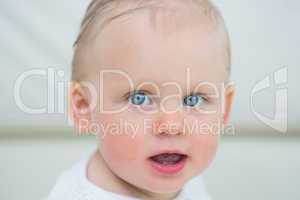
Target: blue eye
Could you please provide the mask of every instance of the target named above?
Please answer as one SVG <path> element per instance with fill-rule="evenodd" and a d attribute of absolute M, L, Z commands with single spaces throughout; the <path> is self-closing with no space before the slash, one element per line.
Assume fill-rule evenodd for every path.
<path fill-rule="evenodd" d="M 194 106 L 203 104 L 205 102 L 205 98 L 200 95 L 188 95 L 190 96 L 186 96 L 184 99 L 184 104 L 188 106 L 192 106 L 192 107 Z"/>
<path fill-rule="evenodd" d="M 130 103 L 135 104 L 133 105 L 149 104 L 151 103 L 149 96 L 143 92 L 137 92 L 133 93 L 132 95 L 130 95 L 129 99 Z"/>

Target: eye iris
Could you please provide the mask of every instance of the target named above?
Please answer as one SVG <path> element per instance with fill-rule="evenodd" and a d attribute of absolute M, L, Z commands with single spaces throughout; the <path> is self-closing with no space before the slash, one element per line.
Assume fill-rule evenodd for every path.
<path fill-rule="evenodd" d="M 197 103 L 202 101 L 202 97 L 193 95 L 189 96 L 188 96 L 184 99 L 184 103 L 189 106 L 195 106 Z"/>
<path fill-rule="evenodd" d="M 140 105 L 144 103 L 142 102 L 144 102 L 146 98 L 145 95 L 141 94 L 135 94 L 134 93 L 133 98 L 132 100 L 133 104 Z"/>

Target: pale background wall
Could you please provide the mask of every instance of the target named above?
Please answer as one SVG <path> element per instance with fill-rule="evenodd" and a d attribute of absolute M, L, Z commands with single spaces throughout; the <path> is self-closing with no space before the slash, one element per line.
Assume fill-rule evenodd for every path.
<path fill-rule="evenodd" d="M 232 78 L 237 88 L 237 95 L 233 113 L 233 121 L 239 124 L 265 127 L 254 115 L 250 109 L 250 93 L 255 84 L 277 69 L 284 66 L 288 66 L 289 108 L 289 127 L 297 127 L 300 116 L 300 108 L 298 104 L 298 97 L 299 91 L 297 78 L 300 71 L 300 36 L 300 27 L 298 23 L 300 16 L 300 2 L 295 0 L 251 0 L 235 1 L 215 0 L 216 4 L 222 11 L 230 32 L 233 49 L 233 68 Z M 65 74 L 64 78 L 57 77 L 57 81 L 67 81 L 70 74 L 70 63 L 72 52 L 72 44 L 78 31 L 79 22 L 82 17 L 85 8 L 89 0 L 75 0 L 71 2 L 66 0 L 36 1 L 0 0 L 0 22 L 1 26 L 0 39 L 0 73 L 6 76 L 0 80 L 0 88 L 6 99 L 0 103 L 0 124 L 7 125 L 14 125 L 45 124 L 51 124 L 64 125 L 66 122 L 64 114 L 49 114 L 29 116 L 22 112 L 15 104 L 13 96 L 14 82 L 22 72 L 35 68 L 43 68 L 52 67 L 56 70 L 63 70 Z M 36 77 L 24 82 L 22 93 L 24 101 L 27 105 L 34 107 L 41 107 L 46 105 L 46 78 Z M 268 90 L 254 98 L 257 111 L 269 115 L 273 113 L 274 101 L 272 90 Z"/>
<path fill-rule="evenodd" d="M 300 193 L 298 188 L 300 184 L 299 137 L 299 130 L 300 108 L 298 104 L 299 89 L 298 78 L 300 62 L 300 28 L 299 24 L 300 14 L 300 2 L 295 0 L 250 0 L 236 1 L 214 0 L 223 13 L 231 36 L 233 51 L 233 70 L 232 79 L 237 85 L 237 94 L 232 115 L 232 122 L 240 128 L 237 134 L 245 134 L 251 136 L 225 137 L 213 166 L 205 174 L 208 187 L 215 199 L 263 199 L 284 199 L 295 200 L 300 199 Z M 31 69 L 52 67 L 56 70 L 61 70 L 65 71 L 65 76 L 57 81 L 67 81 L 70 74 L 69 66 L 72 53 L 72 44 L 78 31 L 79 22 L 89 1 L 85 0 L 54 0 L 34 1 L 0 0 L 0 73 L 2 77 L 0 81 L 1 98 L 0 107 L 0 199 L 7 200 L 23 199 L 27 200 L 40 199 L 50 188 L 59 172 L 69 166 L 90 149 L 95 146 L 91 138 L 80 138 L 74 137 L 65 129 L 67 120 L 65 114 L 57 114 L 29 115 L 23 112 L 16 106 L 13 94 L 14 82 L 21 73 Z M 256 118 L 250 108 L 250 93 L 255 84 L 276 70 L 284 66 L 288 67 L 288 118 L 289 134 L 278 136 L 278 132 L 270 128 Z M 47 98 L 46 79 L 37 77 L 26 81 L 22 89 L 22 96 L 26 104 L 33 107 L 45 106 Z M 257 111 L 266 115 L 271 115 L 274 111 L 274 88 L 257 95 L 255 102 Z M 48 128 L 50 126 L 61 130 L 61 135 L 69 135 L 59 137 L 60 133 Z M 269 135 L 263 138 L 256 135 Z"/>

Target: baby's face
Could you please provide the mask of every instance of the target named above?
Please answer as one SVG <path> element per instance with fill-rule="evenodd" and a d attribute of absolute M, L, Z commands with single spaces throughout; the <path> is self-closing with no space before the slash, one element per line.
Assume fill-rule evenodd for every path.
<path fill-rule="evenodd" d="M 155 31 L 147 21 L 137 17 L 137 18 L 124 22 L 117 20 L 106 26 L 90 48 L 85 60 L 90 72 L 89 79 L 96 83 L 99 79 L 99 72 L 103 72 L 100 87 L 97 86 L 100 102 L 91 114 L 91 122 L 99 135 L 99 150 L 106 164 L 112 172 L 125 181 L 136 187 L 147 191 L 161 193 L 176 192 L 191 178 L 202 173 L 211 162 L 217 150 L 220 126 L 223 122 L 221 97 L 227 98 L 226 91 L 222 91 L 222 85 L 227 76 L 224 49 L 218 35 L 207 21 L 202 21 L 200 26 L 196 26 L 192 29 L 181 29 L 170 34 L 169 29 L 160 26 Z M 112 70 L 106 72 L 101 70 Z M 115 113 L 111 111 L 120 111 Z"/>

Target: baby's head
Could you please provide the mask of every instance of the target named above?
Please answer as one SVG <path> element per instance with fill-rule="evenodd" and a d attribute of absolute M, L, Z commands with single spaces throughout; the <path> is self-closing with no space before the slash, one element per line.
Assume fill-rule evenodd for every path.
<path fill-rule="evenodd" d="M 221 15 L 217 9 L 207 0 L 94 0 L 89 6 L 81 27 L 81 31 L 76 42 L 72 70 L 71 108 L 74 124 L 79 131 L 96 133 L 99 144 L 99 156 L 98 161 L 110 173 L 126 184 L 127 188 L 134 188 L 146 196 L 169 197 L 174 196 L 188 180 L 200 174 L 208 167 L 216 152 L 218 144 L 220 129 L 228 120 L 234 91 L 232 87 L 227 85 L 230 73 L 230 47 L 228 34 Z"/>

